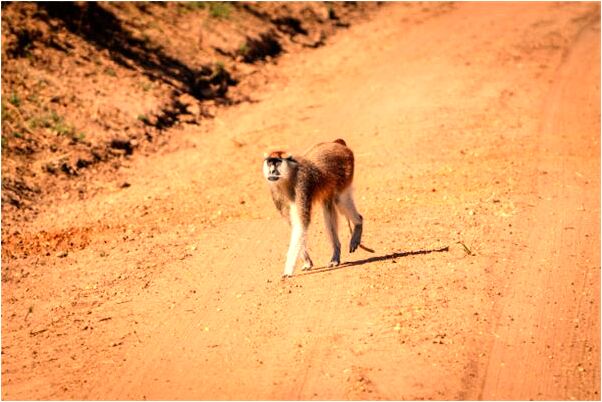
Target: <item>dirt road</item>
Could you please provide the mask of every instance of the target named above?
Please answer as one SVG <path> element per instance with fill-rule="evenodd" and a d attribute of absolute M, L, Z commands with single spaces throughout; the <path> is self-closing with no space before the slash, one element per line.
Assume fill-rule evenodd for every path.
<path fill-rule="evenodd" d="M 283 56 L 273 68 L 274 81 L 255 95 L 257 101 L 228 108 L 202 127 L 182 126 L 175 142 L 157 155 L 136 158 L 109 181 L 99 177 L 95 195 L 83 199 L 68 193 L 53 201 L 7 245 L 16 257 L 8 261 L 10 272 L 2 287 L 2 396 L 6 399 L 600 399 L 600 10 L 598 3 L 388 4 L 372 19 L 332 38 L 324 48 Z M 341 256 L 345 263 L 337 269 L 318 268 L 281 282 L 289 229 L 274 210 L 261 173 L 261 152 L 274 145 L 301 151 L 316 142 L 343 137 L 356 153 L 355 191 L 358 207 L 365 218 L 365 243 L 377 252 Z M 318 210 L 310 229 L 309 245 L 315 262 L 322 267 L 330 258 Z"/>

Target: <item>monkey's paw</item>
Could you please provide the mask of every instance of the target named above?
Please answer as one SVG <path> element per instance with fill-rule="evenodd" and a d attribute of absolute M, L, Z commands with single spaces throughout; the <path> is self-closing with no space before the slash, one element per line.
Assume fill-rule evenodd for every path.
<path fill-rule="evenodd" d="M 363 225 L 360 224 L 356 225 L 353 231 L 352 237 L 350 241 L 350 246 L 349 250 L 351 254 L 352 253 L 359 247 L 361 243 L 362 231 L 362 226 Z"/>
<path fill-rule="evenodd" d="M 338 260 L 333 260 L 329 262 L 328 267 L 335 267 L 339 265 L 340 263 L 340 261 Z"/>
<path fill-rule="evenodd" d="M 360 236 L 356 236 L 355 233 L 354 234 L 350 242 L 350 245 L 349 252 L 352 253 L 358 248 L 361 242 L 361 238 Z"/>

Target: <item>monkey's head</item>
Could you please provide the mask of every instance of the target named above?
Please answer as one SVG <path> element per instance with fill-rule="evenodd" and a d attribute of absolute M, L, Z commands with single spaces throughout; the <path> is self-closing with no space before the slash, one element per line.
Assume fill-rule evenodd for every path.
<path fill-rule="evenodd" d="M 264 154 L 263 172 L 266 179 L 271 182 L 275 182 L 279 180 L 288 180 L 292 172 L 292 168 L 296 162 L 289 153 L 282 151 L 274 151 L 269 153 Z"/>

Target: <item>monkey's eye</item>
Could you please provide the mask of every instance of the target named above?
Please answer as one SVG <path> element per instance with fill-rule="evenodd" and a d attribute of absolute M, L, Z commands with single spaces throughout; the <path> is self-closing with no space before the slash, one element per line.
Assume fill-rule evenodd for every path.
<path fill-rule="evenodd" d="M 277 166 L 283 161 L 279 158 L 267 158 L 266 160 L 268 164 L 272 164 Z"/>

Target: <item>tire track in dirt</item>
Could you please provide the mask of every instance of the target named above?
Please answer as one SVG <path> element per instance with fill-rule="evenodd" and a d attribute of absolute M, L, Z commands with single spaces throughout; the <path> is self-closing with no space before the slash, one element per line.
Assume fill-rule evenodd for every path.
<path fill-rule="evenodd" d="M 599 287 L 600 275 L 599 232 L 600 178 L 599 149 L 592 147 L 599 135 L 600 32 L 598 20 L 585 26 L 555 75 L 553 86 L 543 108 L 536 167 L 533 185 L 538 198 L 533 200 L 536 206 L 522 223 L 528 236 L 526 254 L 517 254 L 513 269 L 516 273 L 510 286 L 511 292 L 501 303 L 496 333 L 480 399 L 599 399 L 600 371 L 596 362 L 599 357 L 600 333 Z M 598 128 L 587 124 L 598 119 Z"/>

